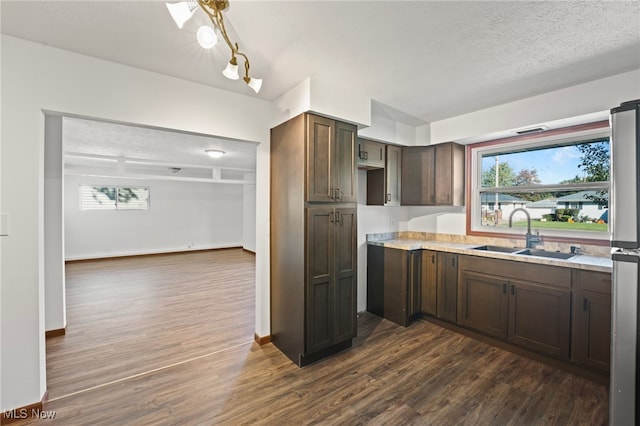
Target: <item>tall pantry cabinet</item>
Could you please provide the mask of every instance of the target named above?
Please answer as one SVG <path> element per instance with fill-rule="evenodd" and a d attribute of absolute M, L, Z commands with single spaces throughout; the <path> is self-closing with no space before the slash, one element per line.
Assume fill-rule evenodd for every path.
<path fill-rule="evenodd" d="M 271 268 L 271 338 L 273 343 L 299 367 L 339 351 L 350 347 L 356 334 L 357 249 L 356 240 L 357 171 L 356 166 L 357 140 L 355 126 L 305 112 L 271 130 L 271 194 L 270 217 L 271 244 L 270 248 Z"/>

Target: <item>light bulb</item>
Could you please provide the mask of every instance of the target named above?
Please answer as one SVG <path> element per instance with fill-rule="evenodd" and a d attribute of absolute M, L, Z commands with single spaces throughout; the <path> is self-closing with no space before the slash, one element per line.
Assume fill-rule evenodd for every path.
<path fill-rule="evenodd" d="M 235 57 L 232 57 L 232 58 L 223 71 L 223 75 L 228 78 L 232 80 L 236 80 L 239 79 L 237 61 Z"/>
<path fill-rule="evenodd" d="M 221 150 L 209 149 L 205 151 L 211 158 L 221 158 L 225 153 L 225 152 Z"/>
<path fill-rule="evenodd" d="M 197 32 L 197 40 L 201 47 L 206 49 L 210 49 L 215 46 L 218 42 L 218 37 L 214 29 L 209 26 L 201 26 Z"/>
<path fill-rule="evenodd" d="M 183 28 L 184 24 L 192 17 L 195 11 L 198 6 L 197 3 L 192 1 L 188 2 L 183 1 L 178 3 L 165 3 L 168 9 L 170 14 L 179 28 Z"/>
<path fill-rule="evenodd" d="M 257 93 L 260 91 L 262 83 L 262 79 L 250 78 L 249 77 L 248 82 L 245 77 L 245 81 L 250 88 L 251 88 Z"/>

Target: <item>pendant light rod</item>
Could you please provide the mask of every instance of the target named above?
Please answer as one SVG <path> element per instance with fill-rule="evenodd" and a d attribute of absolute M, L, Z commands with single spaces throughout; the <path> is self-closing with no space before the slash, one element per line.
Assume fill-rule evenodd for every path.
<path fill-rule="evenodd" d="M 243 79 L 248 84 L 251 79 L 249 76 L 250 63 L 246 54 L 239 50 L 238 43 L 232 43 L 228 36 L 224 22 L 222 11 L 228 8 L 229 4 L 229 0 L 198 0 L 198 4 L 202 10 L 206 13 L 214 26 L 219 29 L 224 39 L 231 51 L 231 61 L 235 62 L 234 59 L 238 56 L 242 56 L 244 60 L 245 75 Z"/>

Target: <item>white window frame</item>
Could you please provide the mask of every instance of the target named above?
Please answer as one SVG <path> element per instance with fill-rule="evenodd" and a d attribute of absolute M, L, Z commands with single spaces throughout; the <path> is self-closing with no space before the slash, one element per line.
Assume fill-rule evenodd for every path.
<path fill-rule="evenodd" d="M 481 223 L 481 192 L 491 192 L 491 188 L 481 188 L 482 160 L 483 155 L 503 153 L 511 148 L 515 151 L 523 149 L 557 145 L 600 138 L 611 138 L 611 132 L 609 127 L 601 127 L 593 129 L 583 130 L 561 134 L 544 135 L 553 131 L 533 135 L 517 140 L 519 138 L 511 138 L 503 142 L 499 140 L 475 144 L 469 146 L 470 183 L 467 212 L 469 216 L 467 234 L 472 235 L 478 235 L 507 238 L 522 237 L 525 231 L 520 228 L 512 228 L 484 226 Z M 551 229 L 541 229 L 539 233 L 551 241 L 574 241 L 581 240 L 599 242 L 610 241 L 610 225 L 608 232 L 582 231 L 566 231 Z M 610 182 L 604 183 L 587 183 L 548 185 L 537 185 L 536 189 L 544 188 L 549 190 L 566 189 L 584 190 L 600 187 L 610 190 Z M 516 187 L 520 191 L 528 187 Z M 501 188 L 503 193 L 508 192 Z M 531 227 L 533 233 L 535 228 Z"/>
<path fill-rule="evenodd" d="M 150 187 L 148 186 L 117 185 L 111 185 L 99 184 L 89 185 L 81 184 L 79 187 L 79 209 L 82 211 L 145 211 L 150 209 Z M 114 201 L 114 208 L 87 208 L 83 203 L 83 188 L 88 188 L 100 188 L 102 187 L 115 189 L 116 193 L 116 197 Z M 122 189 L 146 189 L 147 193 L 146 206 L 138 208 L 120 208 L 119 195 L 119 191 Z"/>

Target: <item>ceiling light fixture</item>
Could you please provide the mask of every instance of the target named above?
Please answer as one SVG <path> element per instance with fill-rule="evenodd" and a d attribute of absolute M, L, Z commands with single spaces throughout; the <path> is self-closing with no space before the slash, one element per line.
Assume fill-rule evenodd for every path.
<path fill-rule="evenodd" d="M 240 56 L 244 58 L 244 66 L 245 72 L 242 80 L 253 90 L 258 93 L 262 84 L 262 79 L 252 78 L 249 76 L 250 64 L 248 57 L 242 52 L 239 49 L 238 43 L 232 43 L 227 33 L 222 12 L 228 8 L 229 4 L 228 0 L 192 0 L 176 3 L 166 3 L 168 10 L 179 28 L 182 28 L 185 22 L 191 17 L 198 6 L 206 13 L 215 28 L 205 27 L 200 27 L 197 34 L 198 41 L 203 48 L 212 48 L 217 42 L 218 37 L 214 30 L 219 31 L 231 51 L 231 59 L 223 71 L 223 75 L 228 78 L 234 80 L 239 79 L 237 57 Z"/>
<path fill-rule="evenodd" d="M 197 32 L 197 40 L 201 47 L 206 49 L 210 49 L 216 45 L 219 40 L 217 35 L 214 29 L 208 26 L 201 26 Z"/>
<path fill-rule="evenodd" d="M 215 149 L 208 149 L 204 151 L 212 158 L 221 158 L 225 153 L 224 151 Z"/>

